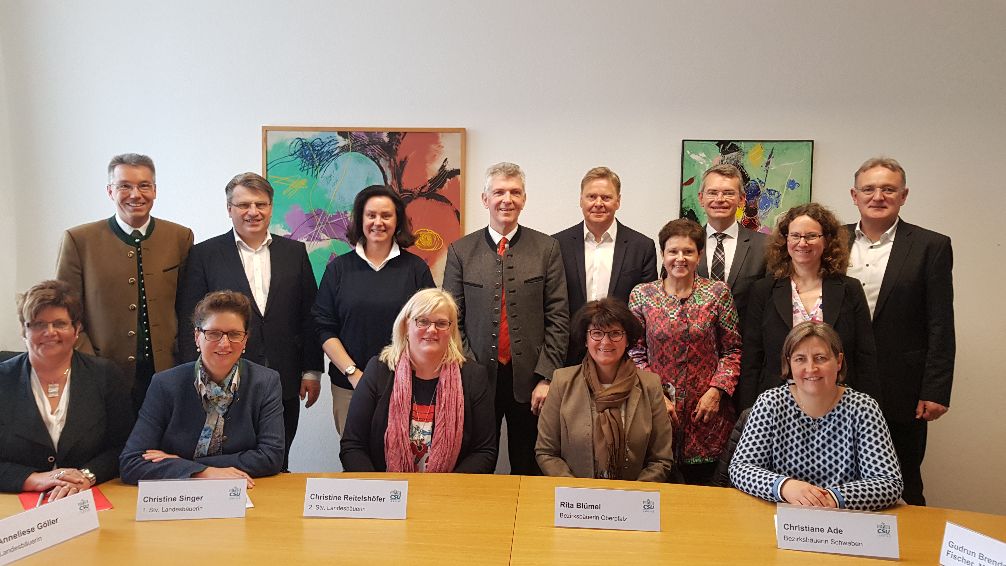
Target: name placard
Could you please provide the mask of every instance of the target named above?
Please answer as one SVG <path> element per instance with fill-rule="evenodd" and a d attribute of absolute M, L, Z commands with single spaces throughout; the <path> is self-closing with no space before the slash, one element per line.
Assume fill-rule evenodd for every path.
<path fill-rule="evenodd" d="M 649 531 L 660 532 L 660 491 L 641 491 L 555 487 L 555 509 L 554 526 L 561 527 Z"/>
<path fill-rule="evenodd" d="M 783 549 L 895 559 L 900 558 L 897 516 L 892 515 L 783 504 L 777 505 L 777 520 L 776 531 L 778 548 Z"/>
<path fill-rule="evenodd" d="M 245 516 L 247 482 L 243 479 L 203 479 L 140 481 L 137 498 L 136 521 L 220 518 L 241 518 Z"/>
<path fill-rule="evenodd" d="M 0 564 L 7 564 L 46 549 L 99 527 L 95 502 L 90 489 L 15 515 L 0 521 Z"/>
<path fill-rule="evenodd" d="M 308 478 L 305 493 L 303 517 L 401 519 L 406 519 L 408 488 L 408 481 L 314 478 Z"/>
<path fill-rule="evenodd" d="M 998 566 L 1006 564 L 1006 542 L 1000 541 L 950 522 L 947 522 L 940 554 L 939 564 L 946 566 Z"/>

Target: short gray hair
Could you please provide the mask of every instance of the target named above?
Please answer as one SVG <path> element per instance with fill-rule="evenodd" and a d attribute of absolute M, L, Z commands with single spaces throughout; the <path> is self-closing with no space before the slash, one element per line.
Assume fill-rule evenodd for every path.
<path fill-rule="evenodd" d="M 520 179 L 522 187 L 526 189 L 525 184 L 526 179 L 525 174 L 519 165 L 508 162 L 500 162 L 490 166 L 486 171 L 484 187 L 483 193 L 486 194 L 490 191 L 493 177 L 511 178 L 516 177 Z"/>
<path fill-rule="evenodd" d="M 120 165 L 139 167 L 147 167 L 151 172 L 153 177 L 156 179 L 156 172 L 153 160 L 149 156 L 135 153 L 125 153 L 113 157 L 110 161 L 108 167 L 108 176 L 110 181 L 116 167 Z"/>
<path fill-rule="evenodd" d="M 873 157 L 865 161 L 859 168 L 854 175 L 854 187 L 858 179 L 859 175 L 875 167 L 882 167 L 896 173 L 900 173 L 902 177 L 902 187 L 907 186 L 907 179 L 905 171 L 898 161 L 893 158 L 882 156 Z"/>

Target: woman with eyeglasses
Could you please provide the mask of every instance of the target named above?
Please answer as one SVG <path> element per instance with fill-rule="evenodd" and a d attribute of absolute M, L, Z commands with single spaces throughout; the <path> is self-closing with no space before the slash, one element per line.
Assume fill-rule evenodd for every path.
<path fill-rule="evenodd" d="M 134 428 L 120 457 L 123 482 L 133 484 L 145 479 L 223 478 L 244 478 L 249 488 L 255 487 L 252 478 L 273 475 L 281 470 L 284 452 L 284 430 L 280 378 L 276 371 L 240 358 L 248 337 L 251 309 L 249 299 L 241 293 L 227 290 L 209 293 L 197 304 L 193 315 L 194 337 L 200 357 L 196 360 L 154 375 Z"/>
<path fill-rule="evenodd" d="M 663 261 L 660 280 L 636 286 L 630 296 L 629 307 L 644 327 L 643 337 L 631 347 L 630 354 L 636 365 L 659 375 L 665 388 L 665 407 L 675 427 L 675 458 L 685 483 L 703 485 L 709 483 L 736 419 L 732 398 L 739 374 L 741 347 L 737 312 L 727 284 L 696 275 L 696 270 L 706 238 L 703 228 L 689 218 L 667 222 L 658 235 Z"/>
<path fill-rule="evenodd" d="M 643 333 L 642 327 L 624 303 L 613 297 L 586 303 L 575 316 L 571 335 L 576 342 L 585 344 L 587 353 L 581 364 L 556 370 L 538 420 L 537 461 L 544 475 L 663 482 L 669 479 L 673 464 L 672 427 L 665 405 L 659 376 L 648 371 L 640 370 L 627 355 L 627 345 L 635 343 Z"/>
<path fill-rule="evenodd" d="M 0 363 L 0 492 L 38 492 L 51 502 L 119 476 L 118 456 L 133 424 L 133 418 L 129 390 L 117 366 L 108 360 L 76 352 L 73 347 L 81 330 L 82 302 L 63 281 L 44 281 L 31 288 L 18 299 L 18 314 L 27 352 Z"/>
<path fill-rule="evenodd" d="M 848 368 L 841 338 L 827 323 L 806 321 L 795 326 L 784 339 L 780 359 L 787 385 L 779 385 L 761 394 L 751 411 L 729 466 L 731 483 L 745 493 L 773 502 L 785 502 L 797 505 L 873 511 L 893 506 L 901 495 L 904 484 L 888 427 L 877 401 L 868 395 L 845 387 L 844 381 Z"/>
<path fill-rule="evenodd" d="M 849 262 L 848 234 L 831 211 L 816 202 L 791 208 L 779 218 L 765 250 L 768 276 L 754 284 L 751 290 L 743 334 L 744 344 L 738 398 L 740 410 L 750 407 L 761 392 L 782 384 L 780 356 L 784 339 L 794 326 L 804 321 L 825 322 L 832 326 L 841 338 L 847 367 L 846 385 L 873 396 L 879 401 L 880 388 L 877 378 L 876 353 L 869 307 L 860 281 L 845 275 Z"/>
<path fill-rule="evenodd" d="M 440 289 L 432 288 L 419 291 L 408 300 L 394 321 L 390 344 L 369 361 L 352 399 L 342 440 L 340 456 L 345 471 L 493 473 L 496 464 L 497 448 L 492 394 L 485 369 L 475 362 L 465 360 L 458 324 L 457 307 L 452 295 Z"/>

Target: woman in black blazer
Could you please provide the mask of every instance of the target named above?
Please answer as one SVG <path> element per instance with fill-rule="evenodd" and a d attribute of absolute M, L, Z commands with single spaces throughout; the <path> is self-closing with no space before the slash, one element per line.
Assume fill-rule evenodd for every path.
<path fill-rule="evenodd" d="M 841 337 L 848 371 L 846 385 L 881 400 L 876 361 L 876 352 L 869 308 L 860 281 L 844 275 L 849 263 L 848 234 L 831 211 L 815 202 L 792 208 L 780 217 L 766 249 L 768 276 L 753 285 L 744 327 L 741 375 L 738 387 L 738 409 L 750 408 L 761 392 L 781 384 L 781 355 L 784 339 L 796 322 L 810 320 L 829 323 Z"/>
<path fill-rule="evenodd" d="M 129 391 L 117 367 L 107 360 L 74 352 L 73 347 L 81 329 L 82 303 L 62 281 L 44 281 L 28 290 L 17 302 L 22 331 L 28 351 L 0 364 L 0 492 L 47 491 L 50 502 L 119 476 L 118 457 L 133 424 Z"/>

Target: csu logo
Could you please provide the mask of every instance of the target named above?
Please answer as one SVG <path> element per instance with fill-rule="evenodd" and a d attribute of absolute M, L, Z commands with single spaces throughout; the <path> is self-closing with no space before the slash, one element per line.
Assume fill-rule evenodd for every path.
<path fill-rule="evenodd" d="M 84 499 L 78 502 L 78 506 L 79 512 L 83 513 L 87 512 L 90 508 L 90 503 L 88 500 Z"/>
<path fill-rule="evenodd" d="M 877 525 L 877 532 L 880 537 L 890 538 L 891 534 L 891 526 L 886 523 L 882 522 Z"/>
<path fill-rule="evenodd" d="M 228 494 L 231 499 L 235 499 L 240 497 L 241 491 L 242 490 L 238 487 L 233 487 L 229 490 Z"/>
<path fill-rule="evenodd" d="M 652 513 L 655 509 L 655 504 L 653 500 L 646 498 L 642 504 L 642 508 L 643 512 Z"/>
<path fill-rule="evenodd" d="M 401 491 L 399 490 L 392 490 L 390 493 L 389 497 L 389 501 L 392 502 L 399 502 L 401 499 Z"/>

